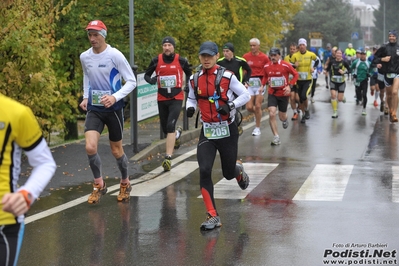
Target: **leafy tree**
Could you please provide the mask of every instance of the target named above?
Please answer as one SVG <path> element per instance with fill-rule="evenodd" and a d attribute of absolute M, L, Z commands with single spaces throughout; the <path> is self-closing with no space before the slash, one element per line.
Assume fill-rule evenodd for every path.
<path fill-rule="evenodd" d="M 54 23 L 55 17 L 59 14 L 58 10 L 59 6 L 54 6 L 52 2 L 41 0 L 34 1 L 18 0 L 8 1 L 0 3 L 0 25 L 2 25 L 0 33 L 0 69 L 2 74 L 0 77 L 0 92 L 11 97 L 32 108 L 39 121 L 44 131 L 45 136 L 48 137 L 51 130 L 54 129 L 62 131 L 64 128 L 64 118 L 68 113 L 69 108 L 64 108 L 67 104 L 69 99 L 68 95 L 61 95 L 58 86 L 55 72 L 52 66 L 54 61 L 53 52 L 57 44 L 54 35 Z"/>
<path fill-rule="evenodd" d="M 323 36 L 323 42 L 328 43 L 337 44 L 341 41 L 349 41 L 352 32 L 361 30 L 356 28 L 356 20 L 352 8 L 348 1 L 342 0 L 310 0 L 305 5 L 304 10 L 295 15 L 294 22 L 294 30 L 291 30 L 286 36 L 284 45 L 288 47 L 291 42 L 297 42 L 300 37 L 309 40 L 309 32 L 320 32 Z"/>
<path fill-rule="evenodd" d="M 227 8 L 226 12 L 222 15 L 229 23 L 231 29 L 234 29 L 234 34 L 227 37 L 229 38 L 223 41 L 231 41 L 236 47 L 236 54 L 241 55 L 249 50 L 249 39 L 256 37 L 261 41 L 261 49 L 265 51 L 272 46 L 276 46 L 283 37 L 284 32 L 292 28 L 291 22 L 293 18 L 293 14 L 295 14 L 301 10 L 303 6 L 303 1 L 293 0 L 283 0 L 255 1 L 249 2 L 224 0 L 224 4 Z"/>
<path fill-rule="evenodd" d="M 84 28 L 90 20 L 100 19 L 104 21 L 108 29 L 107 42 L 118 49 L 130 59 L 129 24 L 129 0 L 99 0 L 95 6 L 86 1 L 72 0 L 56 0 L 52 1 L 38 0 L 3 0 L 0 4 L 0 71 L 0 92 L 5 94 L 31 107 L 38 118 L 47 137 L 54 130 L 71 139 L 77 136 L 72 133 L 76 125 L 77 109 L 82 92 L 82 70 L 79 58 L 80 54 L 90 47 Z M 227 41 L 233 42 L 239 55 L 247 51 L 249 38 L 256 37 L 260 39 L 264 50 L 272 46 L 282 36 L 282 32 L 291 27 L 290 21 L 295 13 L 301 8 L 302 0 L 280 0 L 258 1 L 247 3 L 235 0 L 217 0 L 211 1 L 199 0 L 135 0 L 134 14 L 135 26 L 135 62 L 139 67 L 139 71 L 147 68 L 151 58 L 162 51 L 161 40 L 166 36 L 173 36 L 176 41 L 176 52 L 188 58 L 193 65 L 198 64 L 198 48 L 203 41 L 212 40 L 220 46 Z"/>
<path fill-rule="evenodd" d="M 399 32 L 399 22 L 397 12 L 398 0 L 379 0 L 380 4 L 378 9 L 374 10 L 373 15 L 374 13 L 374 22 L 375 26 L 373 29 L 373 41 L 377 44 L 382 44 L 384 40 L 388 42 L 388 34 L 389 30 L 395 29 Z M 385 33 L 384 30 L 384 20 L 385 22 Z M 384 7 L 385 4 L 385 9 Z"/>
<path fill-rule="evenodd" d="M 221 0 L 210 1 L 176 0 L 165 1 L 159 0 L 148 1 L 144 0 L 135 0 L 135 37 L 136 43 L 135 60 L 139 66 L 139 70 L 145 69 L 148 65 L 152 57 L 161 52 L 161 41 L 166 36 L 171 36 L 175 38 L 176 42 L 176 52 L 188 58 L 190 63 L 194 65 L 198 63 L 198 50 L 200 45 L 203 41 L 210 40 L 219 43 L 225 38 L 233 33 L 229 28 L 227 21 L 219 14 L 225 10 Z"/>

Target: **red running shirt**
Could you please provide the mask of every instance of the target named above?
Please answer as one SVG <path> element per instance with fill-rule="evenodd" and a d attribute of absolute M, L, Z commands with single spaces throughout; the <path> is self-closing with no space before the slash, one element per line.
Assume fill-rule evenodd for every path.
<path fill-rule="evenodd" d="M 251 77 L 263 77 L 264 73 L 264 69 L 263 71 L 265 65 L 270 62 L 270 61 L 267 55 L 261 52 L 260 51 L 258 55 L 254 55 L 250 52 L 247 53 L 242 56 L 245 58 L 248 64 L 251 68 L 252 74 L 251 72 Z"/>
<path fill-rule="evenodd" d="M 262 85 L 268 84 L 268 94 L 273 94 L 278 97 L 287 96 L 289 95 L 284 95 L 283 89 L 289 84 L 294 86 L 298 78 L 298 74 L 296 70 L 291 66 L 291 64 L 286 62 L 282 60 L 280 60 L 276 63 L 271 62 L 265 65 L 264 70 L 264 75 L 262 81 Z M 290 73 L 293 77 L 290 81 L 289 79 Z"/>
<path fill-rule="evenodd" d="M 158 55 L 158 63 L 155 71 L 157 76 L 158 83 L 158 88 L 160 89 L 171 84 L 172 84 L 172 90 L 180 90 L 180 92 L 172 98 L 166 97 L 158 93 L 157 101 L 163 101 L 175 99 L 178 100 L 184 100 L 184 95 L 182 90 L 183 78 L 184 73 L 182 68 L 179 62 L 179 56 L 177 53 L 172 63 L 168 64 L 163 61 L 162 54 Z"/>

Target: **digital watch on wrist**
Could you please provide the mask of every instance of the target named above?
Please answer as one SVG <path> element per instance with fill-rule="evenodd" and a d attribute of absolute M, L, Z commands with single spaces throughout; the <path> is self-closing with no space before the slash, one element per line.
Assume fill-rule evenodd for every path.
<path fill-rule="evenodd" d="M 33 197 L 31 193 L 25 190 L 21 190 L 17 192 L 20 193 L 23 195 L 23 196 L 28 206 L 29 207 L 30 207 L 33 200 Z"/>

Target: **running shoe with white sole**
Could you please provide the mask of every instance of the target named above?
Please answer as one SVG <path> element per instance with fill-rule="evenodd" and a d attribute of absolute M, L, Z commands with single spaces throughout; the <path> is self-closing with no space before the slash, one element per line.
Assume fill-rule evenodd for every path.
<path fill-rule="evenodd" d="M 221 220 L 219 216 L 213 216 L 208 213 L 206 219 L 201 225 L 200 229 L 203 230 L 211 230 L 216 228 L 217 227 L 221 227 L 222 225 Z"/>
<path fill-rule="evenodd" d="M 256 127 L 255 127 L 252 133 L 252 136 L 257 136 L 261 135 L 261 133 L 260 128 Z"/>
<path fill-rule="evenodd" d="M 175 141 L 174 148 L 175 150 L 176 148 L 176 150 L 180 148 L 181 142 L 180 137 L 181 139 L 182 132 L 183 130 L 181 126 L 178 126 L 176 129 L 177 132 L 175 133 L 179 135 L 178 136 Z"/>
<path fill-rule="evenodd" d="M 279 136 L 274 136 L 273 141 L 271 143 L 272 146 L 276 146 L 281 144 Z"/>
<path fill-rule="evenodd" d="M 333 118 L 338 118 L 338 112 L 336 111 L 334 111 L 332 117 Z"/>

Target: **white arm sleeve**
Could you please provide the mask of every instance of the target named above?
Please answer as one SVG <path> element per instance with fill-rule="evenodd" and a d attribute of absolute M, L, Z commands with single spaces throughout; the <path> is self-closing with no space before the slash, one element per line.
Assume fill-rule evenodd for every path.
<path fill-rule="evenodd" d="M 191 85 L 191 82 L 188 82 L 189 88 L 189 92 L 186 103 L 186 109 L 188 109 L 190 107 L 194 107 L 195 110 L 197 106 L 197 102 L 196 97 L 194 91 L 194 90 Z M 193 75 L 192 75 L 189 80 L 191 80 L 193 77 Z"/>
<path fill-rule="evenodd" d="M 29 151 L 25 151 L 26 156 L 27 155 L 29 163 L 33 168 L 32 172 L 30 176 L 26 182 L 19 190 L 23 190 L 24 189 L 31 193 L 34 199 L 35 200 L 45 188 L 53 176 L 56 170 L 56 164 L 54 160 L 50 150 L 47 144 L 43 138 L 42 140 L 34 149 Z"/>
<path fill-rule="evenodd" d="M 239 96 L 237 98 L 233 100 L 233 102 L 236 108 L 240 107 L 246 104 L 251 98 L 251 97 L 245 86 L 240 82 L 238 80 L 235 75 L 232 75 L 230 82 L 230 90 L 234 92 L 234 93 Z"/>

